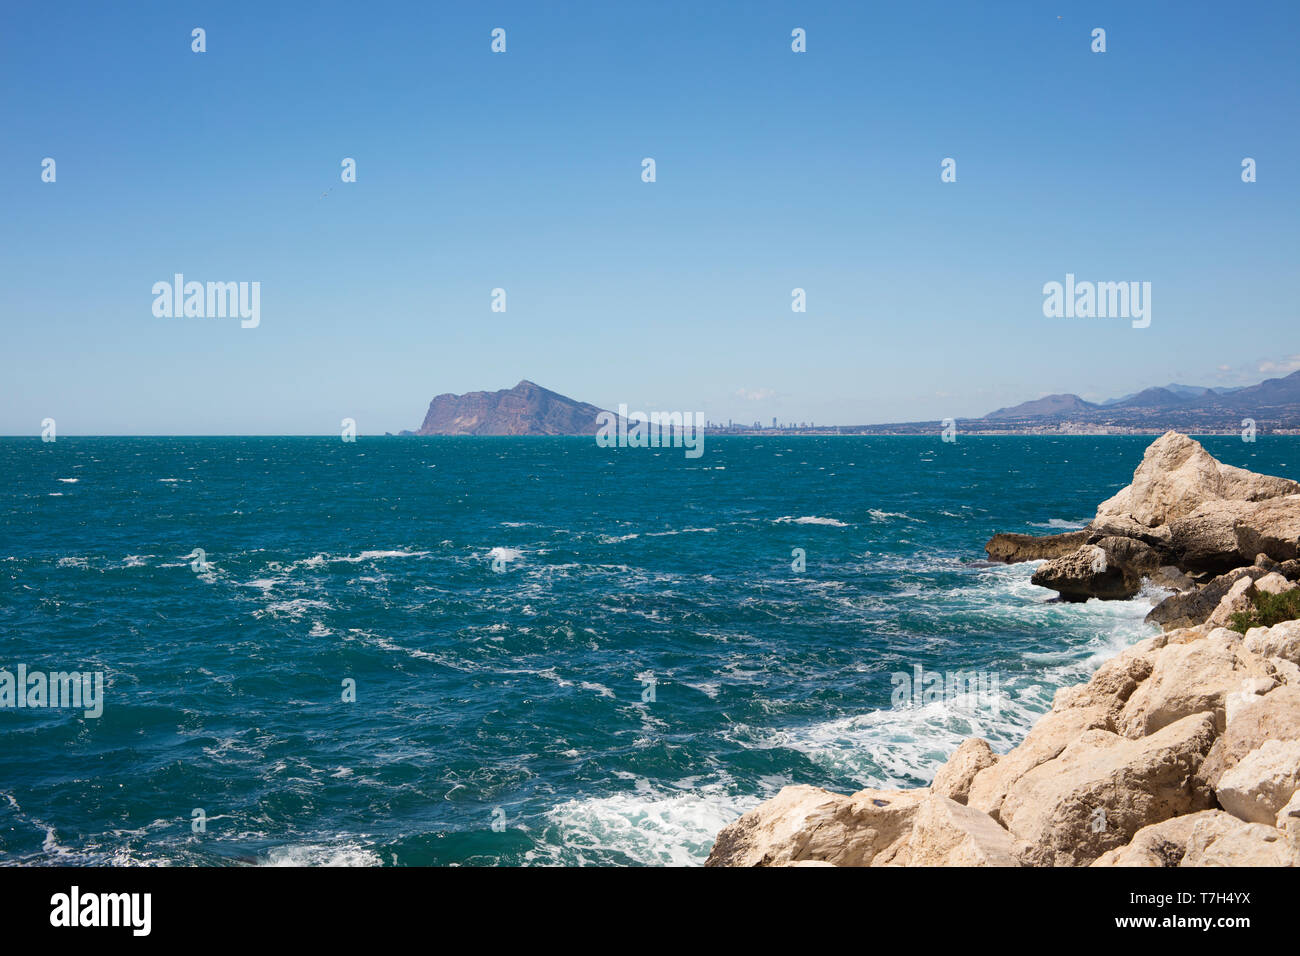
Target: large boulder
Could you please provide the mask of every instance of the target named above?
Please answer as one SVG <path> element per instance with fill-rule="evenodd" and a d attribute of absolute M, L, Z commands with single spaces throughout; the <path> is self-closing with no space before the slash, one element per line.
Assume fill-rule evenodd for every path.
<path fill-rule="evenodd" d="M 975 776 L 970 789 L 968 805 L 1001 821 L 1001 807 L 1008 790 L 1027 773 L 1036 767 L 1055 758 L 1073 741 L 1090 729 L 1109 729 L 1112 725 L 1106 706 L 1093 706 L 1055 708 L 1041 717 L 1018 746 L 998 759 L 997 763 L 981 771 Z"/>
<path fill-rule="evenodd" d="M 926 866 L 989 866 L 1006 867 L 1018 865 L 1013 853 L 1013 839 L 1011 834 L 999 825 L 988 815 L 940 795 L 932 795 L 923 802 L 918 810 L 905 850 L 906 865 L 913 867 Z"/>
<path fill-rule="evenodd" d="M 1135 538 L 1118 536 L 1110 536 L 1097 539 L 1094 544 L 1106 552 L 1109 561 L 1120 566 L 1139 579 L 1154 573 L 1162 566 L 1164 559 L 1158 550 Z"/>
<path fill-rule="evenodd" d="M 1148 613 L 1145 621 L 1157 624 L 1166 630 L 1197 626 L 1206 622 L 1233 585 L 1244 576 L 1253 579 L 1264 577 L 1268 572 L 1263 568 L 1251 566 L 1237 568 L 1214 578 L 1195 590 L 1174 594 L 1165 599 Z"/>
<path fill-rule="evenodd" d="M 1235 528 L 1238 554 L 1244 556 L 1262 553 L 1279 562 L 1297 559 L 1300 555 L 1300 494 L 1293 494 L 1285 497 L 1273 498 L 1256 505 L 1239 519 Z"/>
<path fill-rule="evenodd" d="M 1117 722 L 1117 731 L 1128 738 L 1145 737 L 1192 714 L 1208 712 L 1214 717 L 1216 728 L 1222 730 L 1226 723 L 1226 697 L 1241 688 L 1243 680 L 1249 678 L 1272 679 L 1272 670 L 1263 659 L 1242 649 L 1240 637 L 1224 629 L 1213 632 L 1207 637 L 1184 644 L 1169 644 L 1156 653 L 1149 678 L 1143 681 L 1127 700 Z"/>
<path fill-rule="evenodd" d="M 1300 687 L 1286 685 L 1277 687 L 1261 695 L 1252 695 L 1228 710 L 1226 727 L 1211 749 L 1199 772 L 1200 777 L 1209 788 L 1216 790 L 1223 775 L 1238 764 L 1244 757 L 1271 739 L 1300 739 Z"/>
<path fill-rule="evenodd" d="M 1053 535 L 1032 535 L 1013 533 L 996 533 L 984 547 L 990 560 L 1011 563 L 1056 558 L 1074 551 L 1088 540 L 1089 533 L 1086 529 Z"/>
<path fill-rule="evenodd" d="M 1093 863 L 1094 867 L 1116 866 L 1123 867 L 1291 866 L 1296 864 L 1297 854 L 1288 841 L 1285 833 L 1272 827 L 1245 823 L 1232 815 L 1218 810 L 1206 810 L 1173 818 L 1141 829 L 1127 846 L 1106 852 Z"/>
<path fill-rule="evenodd" d="M 1267 658 L 1279 658 L 1300 666 L 1300 621 L 1284 621 L 1271 627 L 1256 627 L 1248 630 L 1243 641 L 1243 647 L 1248 651 Z"/>
<path fill-rule="evenodd" d="M 841 866 L 869 866 L 874 857 L 910 835 L 914 815 L 927 794 L 925 790 L 863 790 L 848 797 L 806 785 L 784 787 L 777 795 L 749 812 L 720 832 L 705 865 L 710 866 L 774 866 L 806 861 L 822 861 Z"/>
<path fill-rule="evenodd" d="M 1116 537 L 1102 537 L 1094 543 L 1086 544 L 1070 554 L 1048 561 L 1037 569 L 1031 579 L 1034 584 L 1057 591 L 1066 601 L 1081 601 L 1094 597 L 1106 600 L 1121 600 L 1131 598 L 1140 590 L 1144 578 L 1160 569 L 1163 559 L 1156 550 L 1134 538 Z"/>
<path fill-rule="evenodd" d="M 1235 582 L 1221 600 L 1219 604 L 1211 613 L 1206 622 L 1210 627 L 1221 628 L 1229 625 L 1236 614 L 1250 612 L 1254 606 L 1254 598 L 1258 593 L 1253 580 L 1243 577 Z"/>
<path fill-rule="evenodd" d="M 1194 579 L 1174 565 L 1163 565 L 1149 575 L 1149 582 L 1153 587 L 1160 588 L 1174 592 L 1182 592 L 1191 590 L 1197 585 Z"/>
<path fill-rule="evenodd" d="M 1258 579 L 1255 583 L 1258 592 L 1279 595 L 1296 589 L 1297 585 L 1276 571 L 1271 572 Z"/>
<path fill-rule="evenodd" d="M 1274 571 L 1273 564 L 1295 559 L 1300 548 L 1300 494 L 1261 501 L 1221 500 L 1208 501 L 1186 515 L 1173 520 L 1168 525 L 1170 540 L 1168 550 L 1180 566 L 1190 570 L 1222 572 L 1244 564 L 1260 564 L 1263 557 L 1270 563 L 1262 566 Z"/>
<path fill-rule="evenodd" d="M 1254 823 L 1244 823 L 1226 814 L 1212 818 L 1203 818 L 1194 825 L 1185 852 L 1179 865 L 1183 867 L 1263 867 L 1296 866 L 1300 859 L 1300 855 L 1284 833 L 1271 826 Z"/>
<path fill-rule="evenodd" d="M 1257 749 L 1252 751 L 1222 775 L 1214 793 L 1223 808 L 1244 821 L 1274 825 L 1280 812 L 1300 787 L 1300 740 L 1267 740 Z"/>
<path fill-rule="evenodd" d="M 1059 756 L 1034 768 L 1013 784 L 1002 802 L 998 816 L 1017 839 L 1017 857 L 1027 865 L 1087 865 L 1108 850 L 1126 845 L 1141 828 L 1173 816 L 1210 808 L 1212 795 L 1196 782 L 1195 774 L 1217 735 L 1211 714 L 1193 714 L 1145 738 L 1133 741 L 1103 730 L 1089 730 L 1068 746 Z"/>
<path fill-rule="evenodd" d="M 998 758 L 986 740 L 979 738 L 969 738 L 962 743 L 943 766 L 937 771 L 930 788 L 934 794 L 946 797 L 962 805 L 967 804 L 971 786 L 976 775 L 997 762 Z"/>
<path fill-rule="evenodd" d="M 1176 563 L 1185 570 L 1222 573 L 1244 564 L 1250 564 L 1254 556 L 1243 559 L 1240 549 L 1237 529 L 1240 521 L 1260 506 L 1251 502 L 1215 500 L 1202 505 L 1193 511 L 1170 522 L 1171 548 Z"/>
<path fill-rule="evenodd" d="M 1170 530 L 1166 525 L 1148 527 L 1127 514 L 1116 514 L 1096 517 L 1087 527 L 1088 538 L 1086 543 L 1094 543 L 1104 537 L 1128 537 L 1141 541 L 1163 554 L 1172 553 L 1172 538 Z"/>
<path fill-rule="evenodd" d="M 1176 867 L 1182 862 L 1195 825 L 1204 820 L 1225 830 L 1240 827 L 1240 821 L 1221 810 L 1205 810 L 1172 818 L 1141 828 L 1125 846 L 1109 850 L 1092 862 L 1092 867 Z"/>
<path fill-rule="evenodd" d="M 1226 725 L 1230 726 L 1240 718 L 1244 712 L 1249 716 L 1252 707 L 1260 702 L 1262 696 L 1267 694 L 1281 683 L 1286 685 L 1285 675 L 1279 673 L 1266 677 L 1256 677 L 1243 679 L 1239 689 L 1226 695 L 1224 702 Z M 1278 687 L 1282 692 L 1279 698 L 1285 698 L 1297 688 Z M 1276 670 L 1277 659 L 1263 658 L 1265 665 Z"/>
<path fill-rule="evenodd" d="M 1126 574 L 1123 568 L 1110 562 L 1104 549 L 1097 545 L 1085 545 L 1070 554 L 1047 562 L 1035 571 L 1031 579 L 1033 584 L 1057 591 L 1066 601 L 1083 601 L 1093 597 L 1105 599 L 1127 599 L 1135 594 L 1139 583 Z"/>
<path fill-rule="evenodd" d="M 1125 709 L 1132 696 L 1151 676 L 1156 662 L 1169 644 L 1180 637 L 1180 631 L 1153 636 L 1128 647 L 1103 663 L 1086 683 L 1059 689 L 1053 701 L 1053 709 L 1082 708 L 1098 708 L 1106 717 L 1102 729 L 1117 731 Z"/>
<path fill-rule="evenodd" d="M 1096 520 L 1100 522 L 1128 517 L 1147 527 L 1163 525 L 1190 514 L 1208 502 L 1219 500 L 1258 501 L 1300 493 L 1300 484 L 1288 479 L 1262 475 L 1220 463 L 1197 442 L 1185 435 L 1170 430 L 1146 448 L 1142 462 L 1135 471 L 1132 483 L 1099 506 Z"/>
<path fill-rule="evenodd" d="M 1042 716 L 1020 744 L 991 765 L 977 772 L 971 783 L 967 804 L 1000 820 L 1001 804 L 1011 786 L 1032 769 L 1056 757 L 1072 742 L 1086 731 L 1097 729 L 1112 731 L 1129 697 L 1150 674 L 1156 655 L 1174 634 L 1159 634 L 1130 646 L 1101 665 L 1086 684 L 1059 688 L 1054 699 L 1052 710 Z"/>

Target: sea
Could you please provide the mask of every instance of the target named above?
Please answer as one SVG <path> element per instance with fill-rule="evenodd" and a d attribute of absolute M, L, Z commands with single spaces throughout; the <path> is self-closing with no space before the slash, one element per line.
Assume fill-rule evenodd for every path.
<path fill-rule="evenodd" d="M 1081 681 L 1112 653 L 1156 631 L 1142 620 L 1160 592 L 1118 602 L 1059 603 L 1029 580 L 1035 565 L 990 565 L 982 546 L 995 531 L 1050 533 L 1083 527 L 1101 502 L 1128 482 L 1150 437 L 713 437 L 697 459 L 676 448 L 599 448 L 591 438 L 231 437 L 0 439 L 0 673 L 99 675 L 99 711 L 0 702 L 0 863 L 175 865 L 701 865 L 719 829 L 790 783 L 840 790 L 923 786 L 962 739 L 978 734 L 1001 753 L 1017 744 L 1061 687 Z M 1221 461 L 1300 479 L 1300 437 L 1203 438 Z M 978 693 L 944 677 L 978 673 Z"/>

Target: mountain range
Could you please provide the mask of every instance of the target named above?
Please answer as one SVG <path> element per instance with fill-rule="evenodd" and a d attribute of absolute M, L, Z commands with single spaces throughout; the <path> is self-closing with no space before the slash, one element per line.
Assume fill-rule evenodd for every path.
<path fill-rule="evenodd" d="M 1300 371 L 1246 387 L 1220 388 L 1172 384 L 1149 389 L 1097 404 L 1068 393 L 1050 395 L 994 411 L 980 418 L 957 420 L 958 430 L 970 434 L 1101 433 L 1161 433 L 1170 429 L 1203 433 L 1241 430 L 1245 419 L 1253 421 L 1258 432 L 1300 432 Z M 402 435 L 469 435 L 492 436 L 548 435 L 595 435 L 600 407 L 567 397 L 524 379 L 511 389 L 437 395 L 430 403 L 420 428 Z M 943 430 L 942 422 L 916 421 L 892 424 L 773 428 L 749 426 L 717 426 L 713 430 L 733 434 L 912 434 Z"/>
<path fill-rule="evenodd" d="M 1073 394 L 1057 394 L 1000 409 L 972 422 L 992 423 L 1006 427 L 1020 426 L 1028 429 L 1047 424 L 1091 425 L 1119 429 L 1161 430 L 1168 429 L 1239 429 L 1246 418 L 1252 419 L 1260 430 L 1300 428 L 1300 370 L 1282 378 L 1269 379 L 1256 385 L 1233 388 L 1215 388 L 1179 385 L 1147 388 L 1139 392 L 1099 404 L 1091 403 Z"/>
<path fill-rule="evenodd" d="M 1161 387 L 1165 390 L 1184 397 L 1201 397 L 1206 391 L 1220 395 L 1225 395 L 1240 390 L 1244 386 L 1226 387 L 1214 387 L 1192 386 L 1177 384 L 1170 384 Z M 1113 406 L 1127 401 L 1137 396 L 1137 392 L 1114 399 L 1110 399 L 1100 404 L 1103 406 Z"/>

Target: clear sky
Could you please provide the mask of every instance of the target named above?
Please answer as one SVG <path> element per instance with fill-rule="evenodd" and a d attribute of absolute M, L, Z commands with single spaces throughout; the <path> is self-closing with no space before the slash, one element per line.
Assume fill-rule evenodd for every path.
<path fill-rule="evenodd" d="M 703 411 L 708 417 L 850 424 L 971 416 L 1057 391 L 1099 400 L 1158 384 L 1246 384 L 1300 367 L 1300 4 L 1293 2 L 865 2 L 179 3 L 8 4 L 0 18 L 0 434 L 34 434 L 53 416 L 61 434 L 337 433 L 345 416 L 364 434 L 417 427 L 433 394 L 508 387 L 523 378 L 603 407 Z M 1126 319 L 1045 319 L 1042 286 L 1070 272 L 1085 280 L 1152 282 L 1151 327 L 1135 330 Z M 156 318 L 151 287 L 180 271 L 188 280 L 261 282 L 261 326 L 244 330 L 237 319 Z M 1258 182 L 1241 182 L 1242 157 L 1256 159 Z M 357 182 L 340 182 L 342 158 L 356 159 Z M 956 159 L 957 182 L 939 181 L 943 158 Z M 791 52 L 793 28 L 807 30 L 807 53 Z M 807 312 L 791 312 L 792 288 L 806 289 Z M 192 28 L 206 29 L 206 53 L 191 52 Z M 506 53 L 490 52 L 494 27 L 506 29 Z M 1093 27 L 1106 29 L 1106 53 L 1091 52 Z M 642 158 L 655 158 L 657 182 L 642 182 Z M 56 159 L 56 182 L 41 182 L 43 158 Z M 507 290 L 507 312 L 489 308 L 496 287 Z"/>

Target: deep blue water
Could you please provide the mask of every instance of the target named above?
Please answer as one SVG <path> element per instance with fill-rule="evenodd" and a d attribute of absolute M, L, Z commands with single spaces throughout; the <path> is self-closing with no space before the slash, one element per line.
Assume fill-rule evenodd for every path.
<path fill-rule="evenodd" d="M 961 738 L 980 733 L 1002 752 L 1016 743 L 1059 686 L 1078 681 L 1116 649 L 1152 631 L 1140 622 L 1151 600 L 1062 606 L 1028 583 L 1030 566 L 987 567 L 981 546 L 996 529 L 1042 532 L 1080 525 L 1129 478 L 1150 438 L 1103 438 L 709 438 L 699 460 L 670 449 L 599 449 L 591 439 L 61 438 L 0 439 L 0 668 L 102 671 L 107 683 L 102 717 L 55 709 L 0 709 L 0 858 L 3 862 L 508 864 L 701 862 L 720 826 L 791 781 L 847 791 L 870 785 L 921 785 Z M 892 708 L 890 673 L 974 668 L 1000 676 L 1001 707 L 952 699 L 917 708 Z M 1300 439 L 1263 436 L 1253 445 L 1228 437 L 1204 441 L 1222 461 L 1300 478 Z M 806 571 L 792 570 L 792 548 L 806 550 Z M 206 813 L 206 832 L 192 832 L 193 809 Z M 356 702 L 341 700 L 347 678 L 356 681 Z M 193 570 L 193 550 L 204 549 L 209 567 Z"/>

